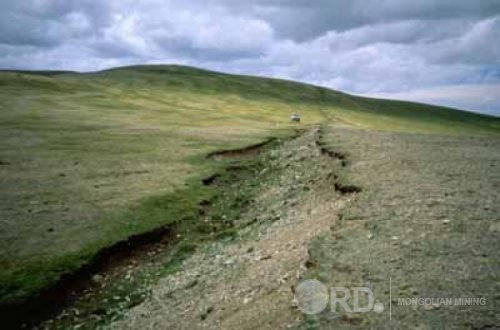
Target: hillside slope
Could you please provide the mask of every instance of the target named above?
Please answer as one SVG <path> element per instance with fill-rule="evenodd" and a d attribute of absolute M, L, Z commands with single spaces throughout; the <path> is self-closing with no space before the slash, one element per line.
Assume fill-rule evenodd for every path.
<path fill-rule="evenodd" d="M 132 235 L 192 217 L 197 211 L 198 203 L 216 192 L 200 184 L 200 180 L 219 169 L 204 157 L 209 152 L 257 143 L 271 137 L 290 136 L 295 128 L 287 119 L 292 112 L 301 113 L 304 125 L 334 121 L 372 129 L 451 134 L 500 134 L 500 119 L 451 109 L 405 102 L 368 99 L 309 85 L 289 81 L 225 74 L 179 66 L 135 66 L 90 73 L 54 72 L 0 72 L 0 175 L 1 189 L 0 296 L 3 301 L 30 296 L 57 280 L 62 273 L 77 269 L 98 251 Z"/>

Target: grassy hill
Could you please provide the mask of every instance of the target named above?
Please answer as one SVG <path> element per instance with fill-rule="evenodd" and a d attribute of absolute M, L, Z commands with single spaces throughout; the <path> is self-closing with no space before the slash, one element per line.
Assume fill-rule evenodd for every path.
<path fill-rule="evenodd" d="M 500 118 L 415 103 L 362 98 L 315 86 L 282 80 L 224 74 L 182 66 L 133 66 L 91 73 L 57 72 L 0 72 L 0 201 L 0 252 L 0 294 L 2 301 L 30 296 L 57 280 L 62 273 L 76 269 L 101 249 L 132 235 L 182 220 L 186 223 L 197 210 L 198 202 L 217 192 L 201 185 L 200 179 L 216 172 L 218 166 L 206 159 L 206 154 L 219 149 L 237 148 L 262 141 L 270 137 L 289 137 L 296 126 L 288 122 L 291 112 L 301 113 L 303 120 L 300 126 L 333 121 L 369 129 L 448 134 L 500 134 Z"/>

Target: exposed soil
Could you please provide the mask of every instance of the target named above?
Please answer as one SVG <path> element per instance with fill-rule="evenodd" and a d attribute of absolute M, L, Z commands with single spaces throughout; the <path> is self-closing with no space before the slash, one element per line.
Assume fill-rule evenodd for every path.
<path fill-rule="evenodd" d="M 202 183 L 206 186 L 214 184 L 219 177 L 220 179 L 220 174 L 214 174 L 202 180 Z"/>
<path fill-rule="evenodd" d="M 342 194 L 346 194 L 357 193 L 361 192 L 361 188 L 354 185 L 343 185 L 339 183 L 335 183 L 334 187 L 336 188 L 334 189 Z"/>
<path fill-rule="evenodd" d="M 43 291 L 36 297 L 30 299 L 15 301 L 11 301 L 0 305 L 0 315 L 3 325 L 9 329 L 28 328 L 47 318 L 60 312 L 64 306 L 70 305 L 73 301 L 77 300 L 79 295 L 84 291 L 93 288 L 92 276 L 98 273 L 104 273 L 109 271 L 115 267 L 118 267 L 131 258 L 136 258 L 149 252 L 155 244 L 167 245 L 173 243 L 176 239 L 170 226 L 166 226 L 138 235 L 132 236 L 109 247 L 102 250 L 80 268 L 72 273 L 63 274 L 57 282 Z"/>
<path fill-rule="evenodd" d="M 211 158 L 226 157 L 226 158 L 246 156 L 250 156 L 258 154 L 268 145 L 277 140 L 274 138 L 267 139 L 269 140 L 252 145 L 242 148 L 237 149 L 221 150 L 210 153 L 207 156 L 207 158 Z"/>
<path fill-rule="evenodd" d="M 179 329 L 252 329 L 259 328 L 270 329 L 285 328 L 301 322 L 304 316 L 295 309 L 293 289 L 301 275 L 309 264 L 308 248 L 312 239 L 328 231 L 338 218 L 339 211 L 354 197 L 358 189 L 346 185 L 339 189 L 335 188 L 337 176 L 331 174 L 338 164 L 329 154 L 325 154 L 316 146 L 320 131 L 315 129 L 271 152 L 271 167 L 276 166 L 280 169 L 276 179 L 261 183 L 264 187 L 250 209 L 241 215 L 239 222 L 247 224 L 240 229 L 238 241 L 229 243 L 217 242 L 200 250 L 182 264 L 182 270 L 160 280 L 152 289 L 152 294 L 147 300 L 125 313 L 122 320 L 117 321 L 110 326 L 115 329 Z"/>

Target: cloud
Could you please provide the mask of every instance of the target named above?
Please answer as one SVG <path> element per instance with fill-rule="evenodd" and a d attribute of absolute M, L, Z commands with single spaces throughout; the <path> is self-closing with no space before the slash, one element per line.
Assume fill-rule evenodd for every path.
<path fill-rule="evenodd" d="M 500 86 L 500 15 L 500 0 L 471 1 L 467 0 L 422 0 L 403 3 L 399 0 L 364 1 L 360 0 L 254 0 L 244 1 L 222 0 L 111 0 L 107 1 L 87 0 L 3 0 L 0 4 L 0 68 L 37 69 L 97 70 L 112 66 L 145 63 L 180 63 L 236 73 L 255 74 L 305 81 L 359 94 L 396 95 L 422 101 L 430 100 L 423 91 L 443 91 L 442 97 L 431 101 L 461 107 L 492 111 L 498 108 L 500 97 L 496 89 L 484 86 Z M 466 99 L 450 92 L 450 88 L 457 90 L 464 85 L 477 96 Z"/>
<path fill-rule="evenodd" d="M 437 30 L 446 31 L 455 28 L 453 33 L 445 33 L 432 37 L 428 28 L 429 22 L 414 21 L 373 25 L 342 32 L 332 31 L 313 40 L 300 43 L 289 40 L 275 44 L 266 56 L 257 60 L 275 76 L 308 81 L 331 87 L 358 93 L 406 90 L 431 86 L 466 83 L 499 83 L 498 71 L 500 67 L 495 64 L 495 46 L 491 46 L 485 54 L 481 54 L 481 49 L 476 48 L 476 44 L 487 44 L 500 35 L 496 28 L 498 17 L 473 23 L 468 21 L 456 20 L 441 21 L 436 25 Z M 488 27 L 487 32 L 470 39 L 476 29 L 484 26 Z M 456 57 L 459 53 L 477 53 L 472 62 L 470 57 Z"/>
<path fill-rule="evenodd" d="M 174 16 L 165 18 L 143 27 L 142 31 L 153 31 L 150 35 L 151 40 L 164 50 L 198 59 L 217 59 L 226 60 L 234 58 L 261 56 L 273 43 L 273 30 L 266 22 L 255 18 L 230 15 L 223 8 L 217 8 L 209 12 L 193 12 L 186 10 L 178 13 Z"/>
<path fill-rule="evenodd" d="M 500 40 L 500 16 L 494 17 L 482 20 L 471 26 L 469 30 L 462 35 L 455 38 L 448 39 L 436 45 L 438 47 L 435 52 L 428 53 L 427 57 L 430 61 L 447 64 L 452 63 L 471 63 L 484 64 L 493 63 L 500 64 L 500 42 L 494 42 L 494 40 Z"/>
<path fill-rule="evenodd" d="M 281 36 L 298 41 L 310 39 L 330 31 L 345 31 L 362 26 L 408 20 L 425 20 L 462 19 L 466 18 L 479 19 L 500 15 L 500 2 L 496 0 L 480 0 L 476 1 L 462 0 L 421 0 L 417 1 L 383 0 L 374 1 L 370 0 L 319 0 L 315 1 L 305 0 L 258 0 L 245 2 L 246 5 L 235 6 L 241 11 L 252 12 L 257 16 L 266 18 Z M 234 3 L 230 0 L 225 0 L 226 3 Z"/>
<path fill-rule="evenodd" d="M 7 0 L 0 3 L 0 44 L 40 47 L 47 48 L 62 44 L 69 39 L 87 37 L 97 32 L 101 26 L 107 23 L 109 8 L 104 2 L 85 0 L 80 1 L 72 0 L 65 1 L 61 0 L 33 0 L 19 1 Z"/>

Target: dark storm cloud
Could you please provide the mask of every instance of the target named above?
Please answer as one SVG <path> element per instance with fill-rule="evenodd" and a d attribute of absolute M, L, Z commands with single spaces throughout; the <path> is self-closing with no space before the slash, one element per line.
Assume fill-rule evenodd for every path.
<path fill-rule="evenodd" d="M 0 68 L 95 70 L 112 66 L 142 63 L 180 63 L 239 73 L 266 75 L 315 83 L 359 94 L 389 96 L 492 111 L 500 109 L 500 56 L 500 1 L 494 0 L 283 0 L 251 0 L 245 1 L 223 0 L 79 0 L 2 0 L 0 4 Z"/>

